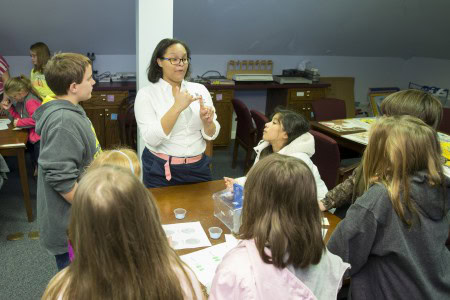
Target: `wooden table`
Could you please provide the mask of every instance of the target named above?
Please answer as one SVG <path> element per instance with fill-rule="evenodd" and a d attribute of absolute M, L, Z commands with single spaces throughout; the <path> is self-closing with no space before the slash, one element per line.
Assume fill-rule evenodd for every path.
<path fill-rule="evenodd" d="M 218 219 L 214 215 L 214 210 L 212 194 L 221 190 L 225 189 L 225 184 L 223 180 L 216 180 L 202 183 L 159 188 L 153 188 L 149 189 L 153 194 L 157 201 L 160 211 L 161 219 L 163 224 L 168 224 L 188 222 L 200 221 L 205 232 L 208 232 L 208 228 L 212 226 L 217 226 L 225 230 L 220 239 L 217 240 L 209 239 L 213 245 L 225 242 L 224 235 L 225 233 L 229 234 L 230 230 Z M 325 238 L 326 243 L 340 220 L 337 216 L 326 212 L 324 217 L 327 217 L 330 224 Z M 183 208 L 187 210 L 186 218 L 182 220 L 176 220 L 173 212 L 174 208 Z M 200 248 L 188 249 L 177 250 L 178 255 L 182 255 L 199 250 Z"/>
<path fill-rule="evenodd" d="M 8 130 L 0 130 L 0 154 L 3 156 L 16 156 L 18 160 L 20 178 L 26 211 L 28 222 L 33 222 L 33 216 L 30 198 L 30 193 L 29 189 L 27 172 L 25 158 L 25 154 L 26 144 L 28 137 L 28 132 L 26 129 L 18 130 L 12 130 L 13 126 L 11 122 L 8 126 Z"/>
<path fill-rule="evenodd" d="M 359 153 L 363 154 L 366 147 L 366 145 L 361 144 L 351 140 L 342 137 L 343 135 L 362 132 L 367 131 L 365 130 L 339 132 L 331 128 L 321 124 L 319 122 L 315 121 L 310 121 L 311 129 L 318 131 L 332 138 L 341 146 L 355 151 Z"/>

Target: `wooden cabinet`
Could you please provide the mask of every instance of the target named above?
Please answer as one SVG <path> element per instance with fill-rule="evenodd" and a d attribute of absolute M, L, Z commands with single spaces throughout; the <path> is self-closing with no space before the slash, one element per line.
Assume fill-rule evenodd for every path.
<path fill-rule="evenodd" d="M 93 91 L 91 99 L 82 103 L 82 105 L 93 125 L 98 139 L 103 149 L 110 148 L 121 145 L 120 136 L 120 128 L 118 119 L 120 106 L 124 99 L 128 98 L 128 91 Z"/>
<path fill-rule="evenodd" d="M 226 90 L 210 90 L 211 95 L 215 109 L 216 109 L 217 119 L 221 127 L 220 133 L 213 143 L 214 146 L 226 146 L 230 143 L 231 137 L 232 120 L 233 110 L 231 100 L 233 97 L 233 90 L 230 89 Z"/>
<path fill-rule="evenodd" d="M 285 89 L 268 89 L 267 92 L 266 115 L 270 117 L 274 110 L 278 106 L 283 106 L 289 109 L 296 111 L 300 113 L 308 120 L 312 120 L 313 118 L 312 106 L 311 103 L 316 99 L 321 98 L 326 96 L 328 89 L 327 89 L 329 85 L 323 84 L 316 84 L 314 85 L 307 85 L 304 87 L 300 87 Z"/>

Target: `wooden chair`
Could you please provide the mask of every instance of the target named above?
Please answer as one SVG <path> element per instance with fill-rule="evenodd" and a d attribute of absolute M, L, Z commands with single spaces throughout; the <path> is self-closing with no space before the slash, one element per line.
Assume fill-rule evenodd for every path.
<path fill-rule="evenodd" d="M 263 114 L 260 112 L 256 110 L 250 110 L 251 115 L 254 122 L 255 123 L 257 132 L 256 137 L 256 143 L 257 143 L 262 140 L 263 133 L 265 126 L 265 124 L 269 122 L 269 118 L 268 118 Z"/>
<path fill-rule="evenodd" d="M 346 119 L 346 108 L 345 101 L 340 99 L 330 98 L 322 98 L 312 101 L 312 108 L 314 115 L 316 121 L 326 121 L 340 119 Z"/>
<path fill-rule="evenodd" d="M 340 158 L 340 153 L 338 145 L 336 141 L 330 137 L 314 130 L 310 130 L 310 133 L 314 136 L 315 144 L 315 154 L 310 158 L 317 167 L 320 175 L 329 190 L 335 187 L 339 183 L 346 179 L 357 166 L 360 163 L 357 163 L 347 167 L 341 167 Z"/>
<path fill-rule="evenodd" d="M 442 118 L 441 123 L 438 130 L 442 132 L 450 135 L 450 108 L 444 107 L 443 108 L 443 114 Z"/>
<path fill-rule="evenodd" d="M 250 113 L 246 105 L 241 101 L 237 99 L 232 99 L 231 101 L 235 112 L 236 112 L 237 119 L 236 136 L 233 153 L 232 168 L 235 168 L 236 166 L 238 151 L 238 146 L 241 145 L 246 151 L 245 165 L 244 168 L 248 169 L 250 165 L 252 154 L 253 156 L 253 148 L 256 143 L 256 130 L 253 124 L 252 118 Z"/>
<path fill-rule="evenodd" d="M 135 95 L 132 95 L 123 100 L 120 106 L 119 111 L 118 119 L 120 128 L 120 136 L 121 144 L 129 147 L 137 151 L 137 125 L 134 112 L 134 107 Z"/>

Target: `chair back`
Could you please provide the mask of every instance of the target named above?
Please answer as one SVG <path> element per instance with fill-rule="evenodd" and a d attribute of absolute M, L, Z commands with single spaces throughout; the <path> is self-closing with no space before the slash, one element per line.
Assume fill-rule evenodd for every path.
<path fill-rule="evenodd" d="M 450 135 L 450 108 L 444 107 L 443 108 L 443 114 L 442 118 L 441 123 L 438 130 L 449 135 Z"/>
<path fill-rule="evenodd" d="M 340 164 L 340 154 L 338 145 L 336 141 L 330 137 L 314 130 L 310 130 L 310 133 L 314 136 L 315 144 L 315 154 L 310 158 L 317 167 L 320 175 L 322 179 L 325 183 L 328 189 L 330 190 L 336 186 Z"/>
<path fill-rule="evenodd" d="M 258 111 L 253 109 L 251 110 L 250 111 L 251 115 L 256 126 L 256 132 L 257 130 L 256 137 L 256 142 L 258 142 L 261 140 L 262 140 L 263 133 L 265 126 L 265 124 L 269 122 L 269 120 L 265 115 Z"/>
<path fill-rule="evenodd" d="M 120 106 L 119 111 L 118 119 L 120 128 L 120 136 L 121 144 L 128 146 L 132 149 L 137 150 L 137 125 L 135 117 L 134 109 L 135 95 L 131 95 L 125 99 L 124 99 Z"/>
<path fill-rule="evenodd" d="M 256 130 L 253 124 L 252 118 L 250 113 L 246 105 L 241 100 L 237 99 L 232 99 L 231 101 L 235 112 L 236 112 L 237 119 L 236 134 L 236 138 L 239 138 L 242 143 L 249 147 L 253 147 L 256 143 L 255 138 L 256 140 Z"/>
<path fill-rule="evenodd" d="M 346 119 L 346 108 L 345 101 L 340 99 L 330 98 L 322 98 L 315 100 L 311 103 L 314 116 L 316 121 L 326 121 L 340 119 Z"/>

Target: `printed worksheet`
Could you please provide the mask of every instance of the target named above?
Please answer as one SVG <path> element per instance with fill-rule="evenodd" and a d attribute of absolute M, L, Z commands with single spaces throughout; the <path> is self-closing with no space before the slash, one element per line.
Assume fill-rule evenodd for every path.
<path fill-rule="evenodd" d="M 201 247 L 212 246 L 204 230 L 199 222 L 188 222 L 186 223 L 182 223 L 162 225 L 167 237 L 171 237 L 171 245 L 175 250 L 189 248 L 196 248 Z"/>
<path fill-rule="evenodd" d="M 211 285 L 216 269 L 221 262 L 223 257 L 226 253 L 237 245 L 237 240 L 229 241 L 230 242 L 223 243 L 194 252 L 180 257 L 193 271 L 198 279 L 207 289 L 208 293 L 210 289 Z"/>

